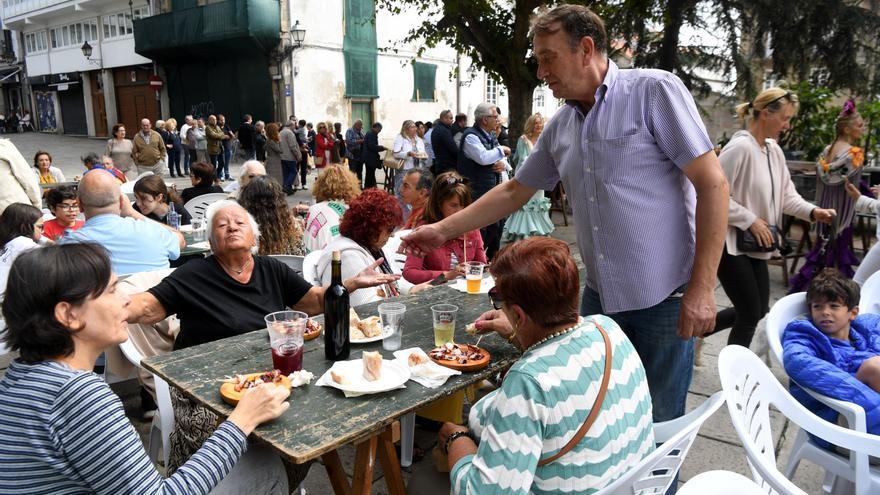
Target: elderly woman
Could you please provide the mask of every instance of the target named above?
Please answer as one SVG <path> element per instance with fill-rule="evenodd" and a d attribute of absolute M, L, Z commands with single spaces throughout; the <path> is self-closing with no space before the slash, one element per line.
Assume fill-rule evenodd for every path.
<path fill-rule="evenodd" d="M 310 207 L 305 221 L 306 233 L 304 243 L 306 251 L 310 252 L 324 249 L 333 239 L 339 235 L 338 226 L 343 215 L 348 207 L 348 203 L 361 193 L 356 176 L 343 167 L 336 166 L 326 168 L 320 172 L 313 186 L 313 191 L 317 203 Z"/>
<path fill-rule="evenodd" d="M 137 170 L 132 157 L 133 144 L 131 140 L 126 138 L 126 129 L 123 123 L 117 123 L 112 127 L 111 138 L 107 140 L 105 154 L 112 158 L 113 162 L 117 168 L 123 172 L 128 179 L 135 179 L 137 176 Z"/>
<path fill-rule="evenodd" d="M 259 255 L 265 255 L 284 254 L 301 256 L 305 254 L 303 246 L 303 230 L 299 221 L 295 219 L 287 203 L 286 197 L 281 186 L 274 178 L 264 175 L 253 178 L 240 191 L 238 201 L 250 214 L 254 216 L 260 228 L 259 247 Z"/>
<path fill-rule="evenodd" d="M 259 160 L 247 160 L 240 166 L 238 173 L 238 179 L 230 183 L 223 187 L 223 191 L 229 193 L 232 197 L 237 198 L 240 193 L 242 188 L 246 186 L 252 180 L 257 177 L 267 175 L 265 167 Z"/>
<path fill-rule="evenodd" d="M 317 264 L 317 274 L 322 283 L 328 284 L 331 278 L 331 256 L 333 251 L 341 251 L 342 271 L 343 279 L 363 271 L 367 267 L 379 267 L 383 274 L 391 275 L 393 271 L 382 249 L 397 227 L 402 226 L 402 212 L 396 199 L 384 191 L 373 188 L 365 191 L 352 201 L 339 226 L 340 236 L 334 239 L 324 250 Z M 355 306 L 399 295 L 400 291 L 397 282 L 391 281 L 379 290 L 365 288 L 357 291 L 349 291 L 350 305 Z M 352 174 L 346 168 L 345 173 Z"/>
<path fill-rule="evenodd" d="M 651 400 L 643 366 L 632 345 L 614 321 L 601 315 L 582 318 L 578 316 L 579 270 L 564 241 L 536 236 L 507 246 L 496 255 L 492 270 L 497 285 L 489 294 L 495 309 L 484 314 L 475 322 L 479 331 L 493 330 L 523 351 L 522 357 L 512 366 L 499 388 L 476 403 L 470 412 L 468 429 L 448 422 L 441 428 L 439 445 L 447 451 L 453 493 L 588 493 L 599 490 L 639 463 L 654 447 Z M 589 425 L 588 416 L 598 407 L 599 413 Z M 586 424 L 585 436 L 576 434 Z M 607 389 L 601 401 L 599 390 Z"/>
<path fill-rule="evenodd" d="M 417 167 L 422 166 L 423 161 L 427 159 L 424 141 L 418 136 L 416 124 L 411 120 L 405 120 L 401 127 L 400 133 L 395 137 L 392 148 L 394 158 L 404 161 L 402 170 L 408 170 Z M 404 174 L 399 172 L 395 174 L 395 192 L 398 196 L 400 189 Z"/>
<path fill-rule="evenodd" d="M 164 479 L 149 460 L 138 434 L 127 419 L 121 401 L 100 377 L 92 372 L 99 355 L 108 348 L 128 339 L 127 322 L 129 299 L 119 290 L 106 251 L 96 244 L 84 243 L 51 246 L 22 254 L 13 265 L 3 311 L 8 327 L 4 339 L 21 356 L 11 363 L 0 383 L 0 416 L 5 444 L 16 447 L 0 449 L 0 494 L 104 493 L 125 494 L 180 494 L 235 493 L 288 494 L 281 463 L 264 451 L 258 460 L 233 469 L 237 462 L 259 454 L 252 448 L 245 454 L 248 435 L 260 424 L 282 415 L 288 408 L 289 390 L 279 387 L 257 387 L 246 393 L 235 409 L 185 464 L 185 468 Z M 214 489 L 223 480 L 222 489 Z"/>
<path fill-rule="evenodd" d="M 65 182 L 65 178 L 64 175 L 60 169 L 52 165 L 52 157 L 48 152 L 40 150 L 34 155 L 34 168 L 40 184 L 53 184 Z"/>
<path fill-rule="evenodd" d="M 313 315 L 323 313 L 324 287 L 313 287 L 291 269 L 275 258 L 257 255 L 260 232 L 255 219 L 238 203 L 227 199 L 211 204 L 205 213 L 206 223 L 210 228 L 209 240 L 213 254 L 207 258 L 195 259 L 181 266 L 156 286 L 143 293 L 134 295 L 129 311 L 129 323 L 153 324 L 175 313 L 179 317 L 181 328 L 173 348 L 180 349 L 241 334 L 265 327 L 264 315 L 289 307 Z M 171 469 L 177 467 L 200 447 L 215 426 L 217 417 L 173 391 L 176 427 L 171 437 Z M 359 272 L 343 282 L 350 293 L 395 281 L 398 277 L 375 272 L 378 262 L 363 266 Z M 296 486 L 301 475 L 294 467 L 288 466 L 292 486 Z"/>

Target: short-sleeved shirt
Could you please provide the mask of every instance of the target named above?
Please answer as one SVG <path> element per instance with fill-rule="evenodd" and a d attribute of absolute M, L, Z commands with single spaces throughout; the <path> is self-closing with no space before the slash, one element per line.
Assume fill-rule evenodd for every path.
<path fill-rule="evenodd" d="M 177 314 L 181 324 L 181 330 L 175 341 L 175 349 L 180 349 L 265 328 L 264 315 L 295 306 L 312 286 L 283 263 L 270 257 L 254 256 L 254 265 L 251 279 L 246 283 L 237 282 L 225 272 L 213 254 L 207 258 L 193 260 L 181 266 L 148 292 L 155 296 L 168 315 Z"/>
<path fill-rule="evenodd" d="M 80 229 L 86 223 L 82 220 L 76 220 L 73 226 L 68 227 L 64 227 L 59 224 L 55 218 L 44 222 L 43 232 L 43 236 L 52 240 L 56 240 L 63 236 L 64 232 L 68 230 L 74 231 Z"/>
<path fill-rule="evenodd" d="M 67 230 L 59 243 L 84 242 L 95 242 L 106 248 L 110 255 L 112 268 L 117 275 L 126 275 L 139 272 L 165 269 L 169 268 L 169 260 L 176 260 L 180 255 L 179 238 L 170 230 L 151 220 L 138 220 L 128 217 L 124 218 L 114 214 L 102 214 L 88 219 L 83 227 L 75 231 Z"/>
<path fill-rule="evenodd" d="M 695 251 L 695 190 L 681 168 L 714 148 L 691 95 L 678 77 L 668 72 L 651 69 L 621 70 L 609 59 L 607 75 L 595 94 L 595 105 L 586 113 L 577 102 L 570 102 L 558 111 L 546 126 L 532 152 L 517 171 L 516 180 L 529 187 L 551 191 L 561 179 L 573 209 L 579 248 L 586 267 L 586 285 L 600 294 L 603 311 L 609 314 L 653 307 L 690 279 Z"/>

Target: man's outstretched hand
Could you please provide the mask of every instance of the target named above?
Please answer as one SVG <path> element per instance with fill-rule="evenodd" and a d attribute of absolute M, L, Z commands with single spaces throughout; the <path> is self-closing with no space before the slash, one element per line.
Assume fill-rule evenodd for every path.
<path fill-rule="evenodd" d="M 417 227 L 409 234 L 403 237 L 400 248 L 398 252 L 418 257 L 424 257 L 430 252 L 442 245 L 447 239 L 434 224 L 430 224 Z"/>

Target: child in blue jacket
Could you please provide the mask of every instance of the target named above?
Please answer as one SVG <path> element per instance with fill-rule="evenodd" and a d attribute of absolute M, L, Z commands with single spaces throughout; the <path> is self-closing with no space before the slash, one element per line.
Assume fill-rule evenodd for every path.
<path fill-rule="evenodd" d="M 837 412 L 808 395 L 801 386 L 830 397 L 858 404 L 865 410 L 868 433 L 880 434 L 880 315 L 868 314 L 858 316 L 859 286 L 834 269 L 827 268 L 814 277 L 805 295 L 810 312 L 809 320 L 797 319 L 788 324 L 783 335 L 784 366 L 791 379 L 790 391 L 803 405 L 825 420 L 837 423 Z"/>

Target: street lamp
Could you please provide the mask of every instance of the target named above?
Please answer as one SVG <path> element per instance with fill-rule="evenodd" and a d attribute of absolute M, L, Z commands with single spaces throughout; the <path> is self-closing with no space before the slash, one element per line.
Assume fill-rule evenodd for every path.
<path fill-rule="evenodd" d="M 100 65 L 101 61 L 100 59 L 93 59 L 91 58 L 93 51 L 93 47 L 86 40 L 81 48 L 83 54 L 89 63 L 98 66 Z"/>
<path fill-rule="evenodd" d="M 306 32 L 305 28 L 300 27 L 299 21 L 297 20 L 292 28 L 289 33 L 291 40 L 291 46 L 295 48 L 301 47 L 305 37 Z"/>

